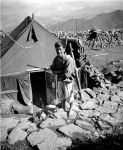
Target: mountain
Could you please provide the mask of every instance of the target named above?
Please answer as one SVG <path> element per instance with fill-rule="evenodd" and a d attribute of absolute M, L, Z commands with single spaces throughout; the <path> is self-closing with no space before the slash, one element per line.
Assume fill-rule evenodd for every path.
<path fill-rule="evenodd" d="M 77 20 L 77 30 L 81 30 L 80 31 L 91 29 L 91 28 L 96 26 L 99 29 L 110 29 L 114 27 L 123 28 L 123 10 L 115 10 L 117 11 L 112 11 L 114 12 L 100 14 L 95 17 L 94 17 L 91 19 L 86 20 L 82 18 Z M 69 20 L 61 24 L 57 24 L 53 26 L 50 26 L 49 29 L 52 30 L 71 30 L 75 31 L 75 25 L 74 28 L 72 23 L 76 21 L 73 20 Z"/>
<path fill-rule="evenodd" d="M 10 31 L 18 25 L 24 18 L 33 13 L 34 13 L 35 20 L 36 20 L 42 25 L 46 28 L 50 28 L 53 25 L 61 23 L 64 24 L 63 22 L 67 21 L 68 23 L 66 24 L 69 24 L 69 21 L 74 23 L 70 23 L 73 27 L 70 28 L 75 28 L 74 26 L 76 18 L 78 20 L 77 24 L 79 26 L 89 19 L 91 19 L 97 15 L 99 14 L 106 13 L 117 10 L 119 9 L 119 10 L 123 8 L 123 1 L 121 0 L 110 0 L 96 1 L 80 0 L 75 1 L 71 0 L 65 2 L 59 1 L 52 3 L 49 4 L 45 6 L 42 5 L 42 3 L 38 3 L 38 5 L 35 1 L 35 4 L 28 3 L 24 3 L 27 1 L 25 0 L 21 1 L 15 0 L 2 0 L 4 1 L 0 1 L 1 9 L 1 28 L 7 31 Z M 72 20 L 73 18 L 73 22 Z M 81 21 L 82 19 L 82 23 Z"/>
<path fill-rule="evenodd" d="M 28 16 L 27 13 L 28 15 L 29 8 L 24 4 L 20 2 L 14 2 L 10 3 L 0 3 L 1 7 L 1 28 L 7 31 L 10 31 L 14 29 L 12 28 L 15 28 L 24 18 Z"/>
<path fill-rule="evenodd" d="M 85 20 L 87 19 L 71 19 L 62 23 L 59 23 L 48 27 L 50 28 L 47 29 L 52 30 L 63 30 L 61 31 L 65 30 L 67 31 L 70 30 L 76 30 L 78 26 L 82 26 L 80 25 L 82 24 L 87 21 Z"/>

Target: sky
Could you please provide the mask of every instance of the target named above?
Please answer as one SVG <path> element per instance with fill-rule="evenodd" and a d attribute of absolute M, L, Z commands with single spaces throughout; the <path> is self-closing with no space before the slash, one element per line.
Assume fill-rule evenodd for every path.
<path fill-rule="evenodd" d="M 118 1 L 120 2 L 121 1 L 123 1 L 123 0 L 0 0 L 2 3 L 3 3 L 12 2 L 10 3 L 15 2 L 21 2 L 29 5 L 30 4 L 38 4 L 45 5 L 54 3 L 58 2 L 56 3 L 60 3 L 63 2 L 61 3 L 65 2 L 78 1 L 85 1 L 89 3 L 95 3 L 99 2 L 97 3 L 102 2 L 108 2 L 112 1 L 110 2 L 115 1 L 119 2 Z"/>
<path fill-rule="evenodd" d="M 34 12 L 34 16 L 42 22 L 40 23 L 46 24 L 50 22 L 52 19 L 52 22 L 56 23 L 59 21 L 64 21 L 66 16 L 70 17 L 72 16 L 68 15 L 73 13 L 77 10 L 81 10 L 85 8 L 97 7 L 104 5 L 105 8 L 108 7 L 108 6 L 113 7 L 109 4 L 113 4 L 115 6 L 112 6 L 117 9 L 117 5 L 115 5 L 115 1 L 116 2 L 123 2 L 123 0 L 0 0 L 1 10 L 0 21 L 2 17 L 2 19 L 3 27 L 4 25 L 9 26 L 12 24 L 18 23 L 25 17 L 29 15 L 30 17 Z M 81 2 L 82 3 L 77 3 L 77 2 Z M 75 2 L 74 3 L 70 3 L 71 2 Z M 120 5 L 119 5 L 120 7 L 122 6 Z M 68 3 L 66 2 L 70 2 Z M 106 4 L 106 7 L 105 6 Z M 77 14 L 78 16 L 78 13 Z M 51 20 L 48 20 L 49 19 Z"/>

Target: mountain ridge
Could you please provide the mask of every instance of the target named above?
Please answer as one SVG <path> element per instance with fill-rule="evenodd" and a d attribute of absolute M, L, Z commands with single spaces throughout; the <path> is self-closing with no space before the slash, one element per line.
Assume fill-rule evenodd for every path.
<path fill-rule="evenodd" d="M 102 29 L 110 29 L 115 27 L 120 28 L 118 27 L 123 28 L 123 10 L 118 10 L 114 11 L 106 13 L 102 13 L 96 16 L 91 19 L 85 20 L 87 19 L 81 18 L 77 19 L 77 29 L 82 31 L 87 30 L 96 26 L 97 28 Z M 73 28 L 72 29 L 73 25 L 70 25 L 70 22 L 76 22 L 74 21 L 75 19 L 72 20 L 69 20 L 65 22 L 54 25 L 49 27 L 48 29 L 53 30 L 70 30 L 68 29 L 75 31 L 75 27 Z"/>

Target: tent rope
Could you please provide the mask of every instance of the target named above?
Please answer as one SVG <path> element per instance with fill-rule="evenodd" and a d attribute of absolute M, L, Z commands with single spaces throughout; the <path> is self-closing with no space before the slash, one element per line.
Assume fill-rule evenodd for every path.
<path fill-rule="evenodd" d="M 35 46 L 26 47 L 20 44 L 16 41 L 6 32 L 2 30 L 8 37 L 18 45 L 21 46 L 21 47 L 26 49 L 33 48 Z"/>

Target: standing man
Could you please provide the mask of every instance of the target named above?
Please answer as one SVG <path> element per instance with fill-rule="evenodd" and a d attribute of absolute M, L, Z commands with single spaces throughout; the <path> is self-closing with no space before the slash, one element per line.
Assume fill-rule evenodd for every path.
<path fill-rule="evenodd" d="M 59 98 L 57 102 L 56 101 L 56 106 L 59 103 L 61 103 L 62 107 L 66 110 L 65 111 L 69 112 L 70 107 L 70 103 L 74 100 L 74 89 L 73 84 L 75 69 L 75 62 L 71 56 L 66 54 L 65 52 L 65 48 L 63 46 L 61 42 L 56 42 L 55 45 L 55 47 L 57 55 L 54 59 L 52 65 L 50 67 L 53 73 L 57 75 L 58 83 L 59 95 L 58 93 Z"/>

